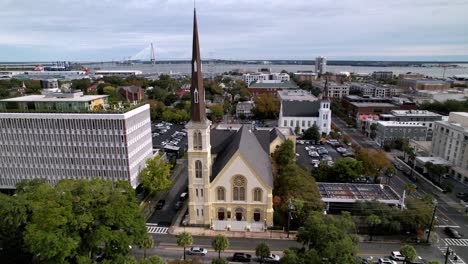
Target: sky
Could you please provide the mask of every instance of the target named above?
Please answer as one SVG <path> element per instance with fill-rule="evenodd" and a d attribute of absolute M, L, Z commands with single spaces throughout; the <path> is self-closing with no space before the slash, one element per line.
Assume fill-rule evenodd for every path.
<path fill-rule="evenodd" d="M 196 0 L 202 58 L 245 60 L 263 60 L 286 59 L 310 60 L 318 56 L 325 56 L 330 60 L 437 60 L 468 61 L 468 0 L 267 0 Z M 194 1 L 187 0 L 0 0 L 0 61 L 107 61 L 128 58 L 149 60 L 149 46 L 152 41 L 156 47 L 156 60 L 179 59 L 191 58 L 191 49 Z"/>

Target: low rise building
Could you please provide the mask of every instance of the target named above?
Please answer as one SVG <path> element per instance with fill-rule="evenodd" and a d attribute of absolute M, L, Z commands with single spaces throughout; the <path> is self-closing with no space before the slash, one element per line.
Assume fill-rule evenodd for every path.
<path fill-rule="evenodd" d="M 253 83 L 252 82 L 248 88 L 251 94 L 251 95 L 256 96 L 260 95 L 264 93 L 271 93 L 276 95 L 278 91 L 290 89 L 298 89 L 299 87 L 292 81 L 267 80 L 269 81 L 260 81 Z"/>
<path fill-rule="evenodd" d="M 393 97 L 398 96 L 404 93 L 405 89 L 402 88 L 394 85 L 379 85 L 371 83 L 351 83 L 350 88 L 351 91 L 360 93 L 362 96 L 379 97 Z"/>
<path fill-rule="evenodd" d="M 404 78 L 399 80 L 399 86 L 405 88 L 415 90 L 433 90 L 431 91 L 440 90 L 446 90 L 450 89 L 451 85 L 450 83 L 442 80 L 432 79 L 420 79 Z"/>
<path fill-rule="evenodd" d="M 94 73 L 95 77 L 99 77 L 114 76 L 124 77 L 137 76 L 143 74 L 143 72 L 138 70 L 96 70 Z"/>
<path fill-rule="evenodd" d="M 349 85 L 344 83 L 344 84 L 333 82 L 327 82 L 328 97 L 331 98 L 341 98 L 345 96 L 349 95 L 350 90 L 350 86 Z M 322 81 L 318 82 L 313 82 L 313 86 L 320 89 L 322 93 L 324 92 L 325 88 L 325 81 Z"/>
<path fill-rule="evenodd" d="M 371 74 L 373 80 L 381 81 L 385 80 L 389 80 L 393 79 L 393 72 L 391 71 L 376 71 Z"/>
<path fill-rule="evenodd" d="M 246 101 L 244 102 L 238 102 L 238 104 L 236 106 L 236 117 L 241 118 L 239 117 L 244 117 L 248 118 L 252 116 L 253 116 L 252 109 L 254 108 L 254 104 L 253 101 Z"/>
<path fill-rule="evenodd" d="M 449 173 L 457 180 L 468 185 L 468 113 L 464 112 L 451 112 L 447 121 L 435 121 L 432 144 L 432 152 L 433 156 L 442 158 L 450 164 L 450 168 Z"/>
<path fill-rule="evenodd" d="M 375 123 L 377 126 L 375 140 L 378 145 L 382 146 L 393 143 L 396 140 L 404 138 L 411 140 L 422 141 L 426 140 L 427 134 L 427 127 L 417 122 L 409 122 L 387 121 L 376 121 Z"/>
<path fill-rule="evenodd" d="M 417 90 L 412 93 L 405 94 L 405 96 L 409 98 L 413 101 L 418 104 L 438 102 L 442 103 L 450 100 L 461 101 L 465 101 L 468 97 L 468 89 L 460 90 L 456 90 L 448 89 L 450 90 L 439 91 L 421 90 Z"/>
<path fill-rule="evenodd" d="M 393 110 L 388 114 L 384 114 L 380 115 L 380 120 L 385 121 L 409 122 L 414 122 L 418 123 L 427 128 L 427 136 L 425 140 L 429 141 L 432 140 L 432 136 L 435 122 L 443 120 L 443 116 L 442 115 L 425 110 Z"/>
<path fill-rule="evenodd" d="M 404 74 L 399 74 L 398 77 L 400 79 L 408 78 L 413 79 L 423 79 L 426 77 L 422 74 L 409 72 Z"/>
<path fill-rule="evenodd" d="M 129 102 L 133 102 L 136 101 L 138 102 L 144 99 L 145 97 L 145 92 L 143 88 L 139 86 L 135 86 L 134 85 L 130 86 L 120 86 L 117 88 L 119 93 Z"/>
<path fill-rule="evenodd" d="M 315 72 L 311 71 L 299 71 L 295 73 L 294 72 L 294 76 L 298 78 L 301 81 L 313 81 L 317 79 L 317 74 Z"/>
<path fill-rule="evenodd" d="M 250 86 L 251 83 L 260 82 L 271 80 L 281 81 L 282 82 L 286 82 L 290 81 L 290 77 L 289 74 L 285 73 L 273 73 L 267 72 L 269 73 L 260 72 L 256 72 L 258 73 L 249 73 L 243 74 L 243 79 L 246 85 Z"/>

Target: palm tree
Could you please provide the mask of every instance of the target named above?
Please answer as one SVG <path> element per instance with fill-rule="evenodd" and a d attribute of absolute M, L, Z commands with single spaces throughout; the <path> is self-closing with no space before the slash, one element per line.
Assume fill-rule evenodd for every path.
<path fill-rule="evenodd" d="M 184 251 L 184 261 L 186 258 L 186 247 L 191 246 L 193 242 L 193 239 L 191 234 L 187 232 L 183 232 L 176 236 L 176 242 L 179 246 L 183 247 Z"/>
<path fill-rule="evenodd" d="M 144 249 L 144 259 L 146 259 L 147 255 L 147 249 L 153 248 L 154 246 L 154 241 L 152 236 L 148 234 L 146 238 L 142 240 L 141 244 L 139 246 Z"/>
<path fill-rule="evenodd" d="M 230 244 L 228 238 L 224 235 L 220 234 L 215 237 L 212 242 L 212 246 L 215 251 L 218 251 L 218 256 L 219 260 L 221 258 L 220 255 L 221 251 L 223 251 L 228 248 Z"/>
<path fill-rule="evenodd" d="M 414 192 L 416 192 L 417 188 L 417 186 L 416 185 L 412 183 L 409 183 L 405 185 L 404 190 L 410 194 Z"/>

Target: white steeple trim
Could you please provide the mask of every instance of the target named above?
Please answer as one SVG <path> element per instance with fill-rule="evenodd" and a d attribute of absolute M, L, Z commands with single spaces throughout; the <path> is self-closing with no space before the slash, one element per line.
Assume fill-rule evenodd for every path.
<path fill-rule="evenodd" d="M 195 59 L 194 64 L 194 72 L 197 72 L 197 62 Z"/>
<path fill-rule="evenodd" d="M 199 89 L 195 88 L 193 96 L 194 96 L 194 103 L 198 103 L 199 99 L 199 95 L 198 90 Z"/>

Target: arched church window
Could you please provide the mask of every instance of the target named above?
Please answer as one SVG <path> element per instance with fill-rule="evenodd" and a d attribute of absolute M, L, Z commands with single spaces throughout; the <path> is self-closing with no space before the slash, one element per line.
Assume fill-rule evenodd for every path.
<path fill-rule="evenodd" d="M 253 192 L 254 201 L 261 202 L 262 200 L 262 189 L 260 188 L 255 188 Z"/>
<path fill-rule="evenodd" d="M 218 187 L 217 190 L 217 200 L 222 201 L 226 200 L 225 199 L 225 188 L 221 187 Z"/>
<path fill-rule="evenodd" d="M 200 160 L 196 160 L 195 163 L 195 174 L 196 178 L 202 178 L 202 162 Z"/>
<path fill-rule="evenodd" d="M 235 176 L 233 180 L 233 200 L 238 201 L 245 201 L 246 199 L 245 191 L 246 189 L 246 181 L 245 177 L 241 176 Z"/>
<path fill-rule="evenodd" d="M 196 150 L 202 150 L 202 141 L 201 132 L 198 130 L 194 132 L 193 137 L 193 149 Z"/>

